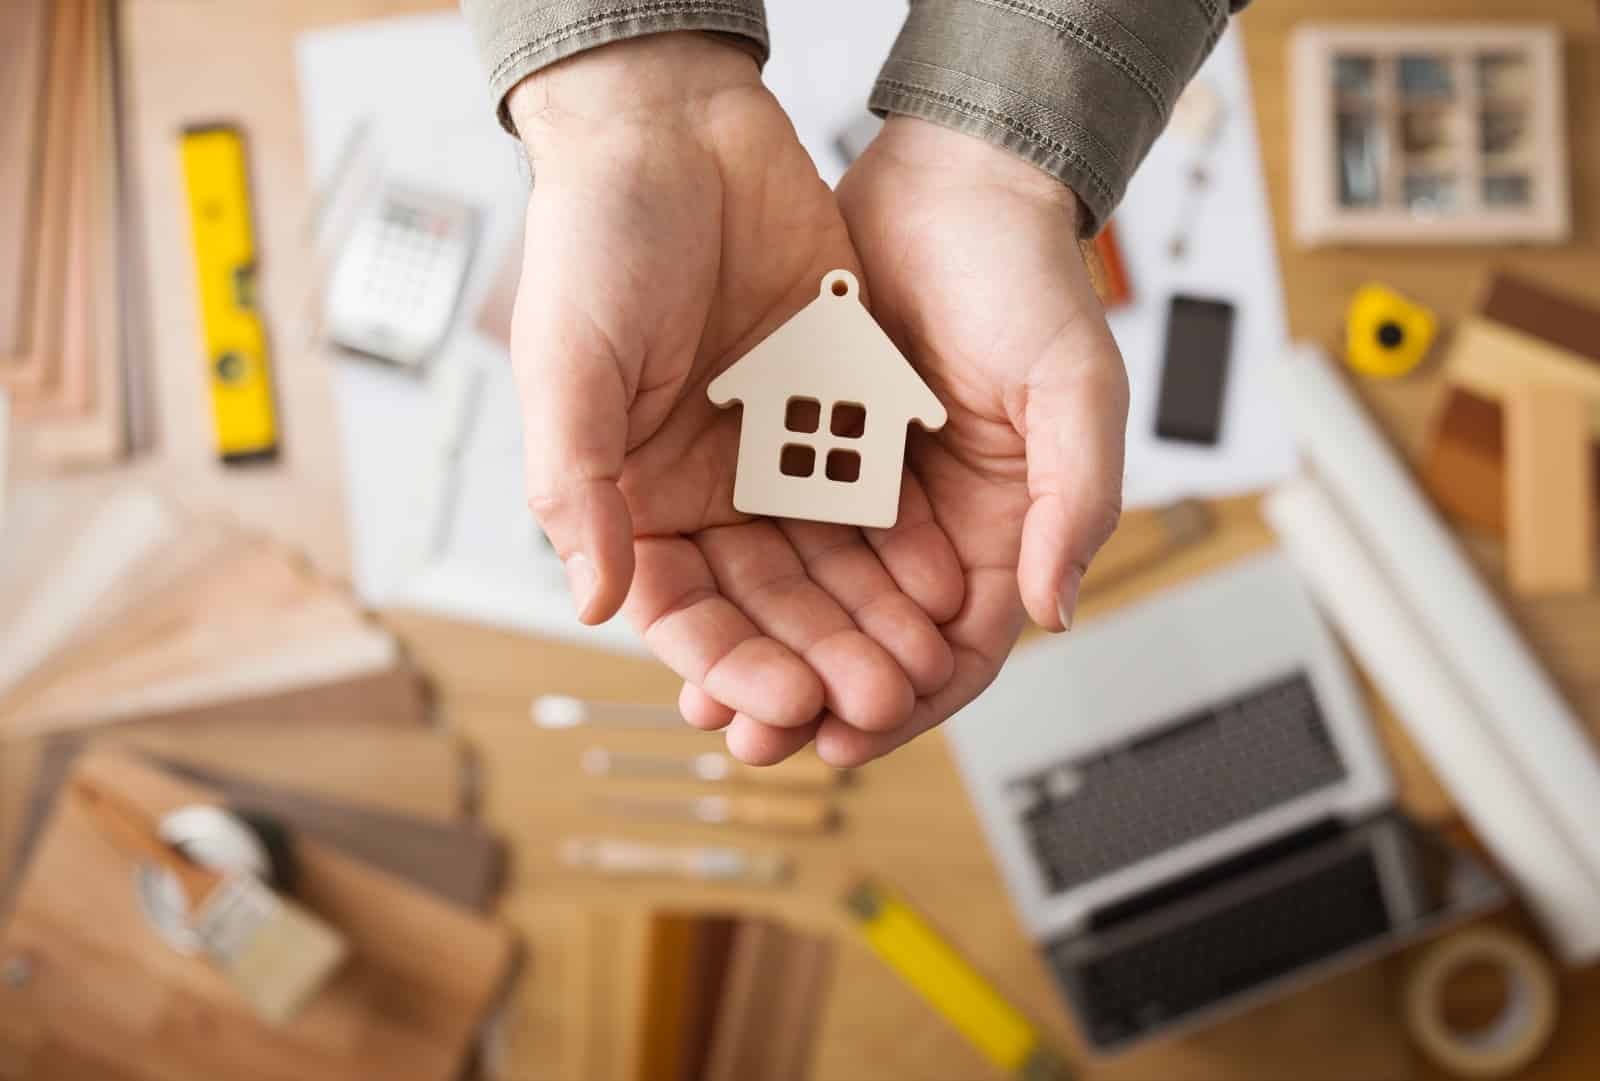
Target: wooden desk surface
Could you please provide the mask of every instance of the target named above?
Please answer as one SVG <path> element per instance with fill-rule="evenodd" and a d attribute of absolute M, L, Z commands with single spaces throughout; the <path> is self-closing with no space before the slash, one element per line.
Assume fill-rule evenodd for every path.
<path fill-rule="evenodd" d="M 576 769 L 586 733 L 537 731 L 526 719 L 531 695 L 553 692 L 614 699 L 672 701 L 677 682 L 657 666 L 401 614 L 392 620 L 438 680 L 445 716 L 483 752 L 483 816 L 514 843 L 515 861 L 502 912 L 527 938 L 531 954 L 488 1064 L 499 1079 L 600 1081 L 617 1076 L 630 1053 L 631 966 L 644 912 L 652 906 L 753 908 L 840 932 L 838 957 L 813 1072 L 818 1081 L 970 1081 L 993 1076 L 984 1063 L 845 931 L 836 897 L 857 871 L 873 871 L 896 883 L 1018 1004 L 1075 1047 L 1054 989 L 1015 920 L 941 738 L 926 738 L 863 771 L 844 797 L 848 824 L 836 837 L 792 845 L 801 869 L 793 886 L 774 892 L 601 882 L 562 871 L 554 855 L 562 837 L 606 831 L 666 840 L 713 840 L 717 833 L 657 824 L 625 825 L 597 819 L 588 802 L 598 789 Z M 309 26 L 442 6 L 437 0 L 285 0 L 270 4 L 202 4 L 189 0 L 124 0 L 134 169 L 145 239 L 163 442 L 156 473 L 299 541 L 331 569 L 344 567 L 343 516 L 332 456 L 337 450 L 326 372 L 289 338 L 291 305 L 304 267 L 294 248 L 306 202 L 292 57 L 292 36 Z M 1393 0 L 1260 0 L 1243 20 L 1293 331 L 1332 344 L 1348 293 L 1374 273 L 1450 315 L 1459 314 L 1491 261 L 1600 297 L 1600 29 L 1591 0 L 1442 0 L 1409 6 L 1407 17 L 1542 18 L 1566 29 L 1577 242 L 1560 250 L 1404 249 L 1372 254 L 1296 252 L 1288 242 L 1285 35 L 1302 18 L 1394 17 Z M 243 480 L 209 466 L 197 381 L 187 364 L 195 336 L 171 132 L 199 116 L 237 118 L 253 140 L 265 277 L 292 453 L 281 472 Z M 1404 961 L 1394 961 L 1344 978 L 1191 1038 L 1086 1069 L 1096 1079 L 1433 1077 L 1411 1053 L 1396 1019 L 1393 985 Z M 1600 599 L 1513 605 L 1516 616 L 1590 723 L 1600 730 Z M 1097 598 L 1089 613 L 1166 585 L 1269 543 L 1251 502 L 1243 499 L 1219 507 L 1224 527 L 1215 538 L 1126 588 Z M 1600 974 L 1574 978 L 1555 1048 L 1531 1078 L 1585 1077 L 1600 1071 Z M 1438 381 L 1425 377 L 1366 393 L 1400 445 L 1414 450 Z M 1403 740 L 1393 740 L 1407 802 L 1430 819 L 1449 816 L 1449 805 Z M 708 747 L 714 738 L 683 732 L 629 738 L 634 746 Z M 1495 550 L 1474 549 L 1492 580 L 1502 581 Z"/>

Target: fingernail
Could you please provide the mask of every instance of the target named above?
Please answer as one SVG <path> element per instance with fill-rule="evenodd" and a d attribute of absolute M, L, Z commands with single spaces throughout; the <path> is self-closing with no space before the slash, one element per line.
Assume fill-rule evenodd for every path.
<path fill-rule="evenodd" d="M 1083 574 L 1083 570 L 1072 566 L 1067 573 L 1058 596 L 1058 611 L 1064 630 L 1069 631 L 1072 627 Z"/>
<path fill-rule="evenodd" d="M 587 610 L 597 585 L 597 576 L 592 563 L 586 555 L 580 552 L 569 557 L 564 564 L 572 597 L 577 610 L 580 614 Z"/>

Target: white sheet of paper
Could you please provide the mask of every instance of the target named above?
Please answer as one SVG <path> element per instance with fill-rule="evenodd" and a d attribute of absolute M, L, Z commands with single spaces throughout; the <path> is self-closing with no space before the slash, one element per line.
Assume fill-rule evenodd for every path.
<path fill-rule="evenodd" d="M 1294 463 L 1293 443 L 1271 403 L 1261 369 L 1285 351 L 1286 325 L 1242 53 L 1236 33 L 1228 33 L 1202 71 L 1224 100 L 1228 119 L 1207 164 L 1213 179 L 1196 218 L 1187 259 L 1175 263 L 1165 254 L 1193 151 L 1180 135 L 1160 139 L 1115 217 L 1137 300 L 1110 318 L 1133 385 L 1125 495 L 1128 506 L 1256 490 L 1290 473 Z M 415 436 L 429 421 L 426 385 L 360 362 L 338 362 L 336 376 L 357 590 L 369 604 L 417 606 L 501 625 L 610 645 L 637 645 L 630 631 L 615 624 L 594 632 L 575 622 L 558 567 L 538 549 L 523 506 L 519 425 L 504 352 L 477 334 L 463 317 L 438 363 L 478 363 L 490 378 L 467 450 L 444 555 L 419 579 L 399 538 L 412 535 L 428 447 Z M 518 146 L 498 128 L 471 37 L 457 14 L 387 19 L 311 32 L 299 40 L 298 63 L 310 172 L 325 179 L 349 130 L 368 115 L 387 174 L 469 198 L 484 212 L 483 239 L 461 310 L 470 316 L 491 281 L 505 246 L 519 228 L 529 177 Z M 764 77 L 786 107 L 825 181 L 836 182 L 846 166 L 837 136 L 863 115 L 872 82 L 904 18 L 904 4 L 810 0 L 806 3 L 768 5 L 775 49 Z M 1220 445 L 1202 449 L 1155 439 L 1153 428 L 1168 299 L 1178 291 L 1234 302 L 1238 314 Z"/>
<path fill-rule="evenodd" d="M 1169 131 L 1156 142 L 1114 218 L 1135 297 L 1129 305 L 1110 314 L 1109 321 L 1127 364 L 1131 388 L 1124 499 L 1130 508 L 1183 498 L 1225 496 L 1263 488 L 1293 473 L 1296 461 L 1294 442 L 1273 397 L 1267 371 L 1288 349 L 1287 320 L 1240 36 L 1236 28 L 1226 33 L 1200 72 L 1222 100 L 1227 117 L 1205 164 L 1211 179 L 1197 206 L 1184 260 L 1170 259 L 1167 246 L 1176 228 L 1195 148 L 1182 134 Z M 1218 445 L 1209 448 L 1158 439 L 1154 433 L 1169 299 L 1179 293 L 1231 302 L 1236 309 L 1230 365 Z"/>
<path fill-rule="evenodd" d="M 483 213 L 482 232 L 455 330 L 434 365 L 475 365 L 484 379 L 461 456 L 442 547 L 432 560 L 419 567 L 414 543 L 438 470 L 427 435 L 434 421 L 434 402 L 426 381 L 360 360 L 333 360 L 356 588 L 363 601 L 379 607 L 412 607 L 458 618 L 608 647 L 639 651 L 643 646 L 620 618 L 601 628 L 585 628 L 575 617 L 559 561 L 541 543 L 525 505 L 520 422 L 507 354 L 471 328 L 471 317 L 498 269 L 506 246 L 520 228 L 530 175 L 518 145 L 499 128 L 467 27 L 454 13 L 383 20 L 305 33 L 299 40 L 297 57 L 309 169 L 318 184 L 331 174 L 348 133 L 367 116 L 385 175 L 462 196 Z"/>

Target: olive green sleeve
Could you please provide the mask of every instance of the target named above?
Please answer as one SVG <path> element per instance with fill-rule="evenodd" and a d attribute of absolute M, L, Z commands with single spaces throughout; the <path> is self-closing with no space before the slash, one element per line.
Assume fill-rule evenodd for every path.
<path fill-rule="evenodd" d="M 1120 199 L 1131 176 L 1168 119 L 1175 100 L 1225 30 L 1231 10 L 1244 5 L 1223 0 L 912 0 L 908 19 L 874 87 L 871 104 L 875 112 L 915 116 L 976 135 L 1017 154 L 1072 187 L 1086 209 L 1085 231 L 1096 230 Z"/>
<path fill-rule="evenodd" d="M 483 58 L 502 124 L 512 128 L 504 103 L 506 95 L 525 77 L 564 58 L 609 43 L 672 30 L 697 30 L 725 34 L 764 64 L 769 49 L 763 0 L 460 0 Z"/>

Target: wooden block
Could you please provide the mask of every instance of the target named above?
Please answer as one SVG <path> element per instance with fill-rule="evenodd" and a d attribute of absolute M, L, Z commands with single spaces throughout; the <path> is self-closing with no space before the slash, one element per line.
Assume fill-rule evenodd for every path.
<path fill-rule="evenodd" d="M 514 946 L 502 927 L 305 837 L 297 840 L 298 899 L 348 937 L 353 959 L 291 1025 L 279 1030 L 263 1027 L 221 976 L 202 961 L 178 955 L 159 941 L 140 915 L 129 883 L 132 861 L 107 844 L 78 801 L 60 801 L 35 853 L 0 938 L 0 958 L 30 958 L 30 979 L 0 983 L 0 1063 L 7 1063 L 7 1079 L 66 1078 L 41 1071 L 51 1055 L 104 1056 L 119 1064 L 130 1081 L 343 1081 L 354 1077 L 418 1081 L 455 1081 L 509 973 Z M 96 754 L 76 770 L 157 815 L 189 803 L 217 801 L 214 791 L 177 781 L 129 759 Z"/>
<path fill-rule="evenodd" d="M 1450 387 L 1431 429 L 1420 467 L 1421 480 L 1436 504 L 1454 521 L 1498 535 L 1503 532 L 1505 518 L 1503 468 L 1504 444 L 1501 406 L 1462 387 Z"/>
<path fill-rule="evenodd" d="M 1600 308 L 1547 288 L 1530 280 L 1502 272 L 1493 277 L 1478 307 L 1480 316 L 1545 341 L 1551 345 L 1600 364 Z"/>
<path fill-rule="evenodd" d="M 1594 581 L 1594 535 L 1591 498 L 1593 487 L 1587 403 L 1569 387 L 1531 382 L 1512 391 L 1506 402 L 1506 504 L 1508 511 L 1508 573 L 1513 588 L 1524 594 L 1572 593 L 1588 590 Z"/>
<path fill-rule="evenodd" d="M 1505 530 L 1504 427 L 1501 404 L 1458 386 L 1451 386 L 1432 424 L 1419 467 L 1421 480 L 1438 507 L 1458 524 L 1503 537 Z M 1596 518 L 1600 521 L 1600 442 L 1595 442 L 1590 450 L 1594 483 L 1591 500 Z"/>
<path fill-rule="evenodd" d="M 1600 435 L 1600 362 L 1527 330 L 1476 314 L 1463 320 L 1455 329 L 1447 352 L 1445 366 L 1448 380 L 1480 396 L 1499 402 L 1520 385 L 1532 381 L 1560 385 L 1588 399 L 1590 421 L 1594 432 Z"/>

